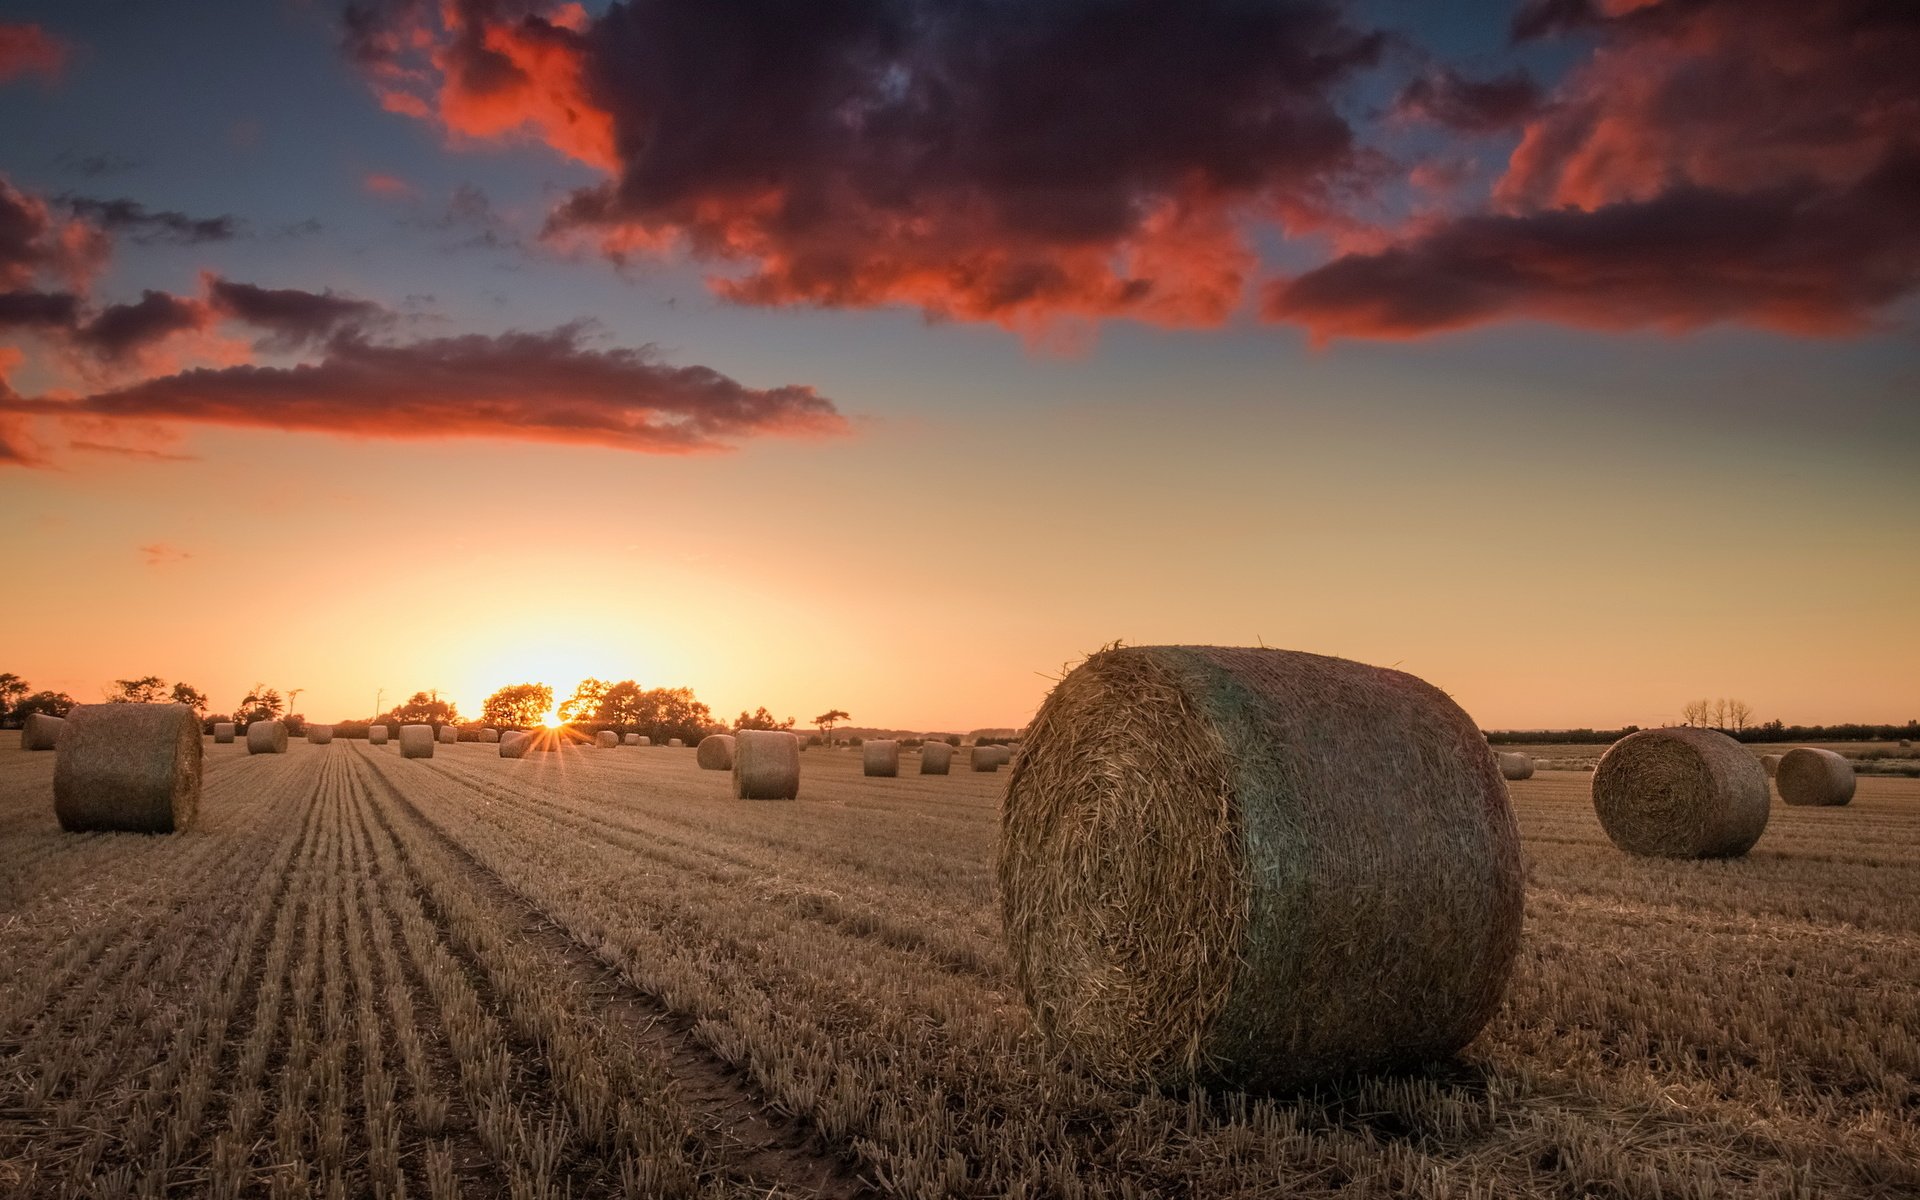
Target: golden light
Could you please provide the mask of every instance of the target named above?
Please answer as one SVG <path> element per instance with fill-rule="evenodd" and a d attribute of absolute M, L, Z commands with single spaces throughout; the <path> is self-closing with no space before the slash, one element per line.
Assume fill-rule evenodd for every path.
<path fill-rule="evenodd" d="M 553 729 L 559 728 L 563 723 L 557 712 L 551 711 L 543 716 L 542 722 L 546 728 Z"/>

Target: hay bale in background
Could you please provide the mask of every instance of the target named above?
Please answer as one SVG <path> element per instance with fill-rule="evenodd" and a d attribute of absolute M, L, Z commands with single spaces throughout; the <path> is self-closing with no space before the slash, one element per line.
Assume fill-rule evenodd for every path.
<path fill-rule="evenodd" d="M 1901 739 L 1899 745 L 1901 749 L 1910 749 L 1913 747 L 1913 743 L 1911 739 Z"/>
<path fill-rule="evenodd" d="M 670 738 L 666 744 L 668 748 L 684 748 L 685 742 L 679 738 Z"/>
<path fill-rule="evenodd" d="M 1534 774 L 1535 766 L 1533 759 L 1529 755 L 1515 752 L 1500 752 L 1496 756 L 1500 771 L 1504 779 L 1514 781 L 1529 779 Z"/>
<path fill-rule="evenodd" d="M 1745 854 L 1765 831 L 1770 804 L 1765 771 L 1751 753 L 1724 734 L 1704 729 L 1681 727 L 1643 730 L 1617 741 L 1601 756 L 1591 783 L 1595 811 L 1610 840 L 1622 850 L 1639 855 L 1680 858 L 1732 857 Z"/>
<path fill-rule="evenodd" d="M 622 736 L 622 745 L 631 746 L 637 746 L 643 744 L 639 735 L 632 733 L 628 733 Z"/>
<path fill-rule="evenodd" d="M 368 735 L 368 741 L 370 745 L 384 745 L 388 743 L 389 737 L 389 730 L 387 726 L 377 724 L 369 726 Z"/>
<path fill-rule="evenodd" d="M 732 770 L 735 746 L 734 735 L 724 734 L 714 734 L 703 738 L 696 748 L 697 764 L 699 768 L 713 770 Z"/>
<path fill-rule="evenodd" d="M 633 744 L 643 747 L 649 747 L 653 744 L 650 737 L 643 735 L 629 735 L 637 738 Z"/>
<path fill-rule="evenodd" d="M 250 723 L 246 731 L 248 754 L 283 754 L 288 752 L 289 736 L 285 723 L 276 720 L 268 721 L 264 720 Z"/>
<path fill-rule="evenodd" d="M 1769 778 L 1775 777 L 1782 754 L 1765 754 L 1760 757 L 1760 761 Z"/>
<path fill-rule="evenodd" d="M 799 760 L 798 737 L 786 731 L 740 730 L 735 736 L 732 770 L 735 797 L 743 799 L 793 799 L 797 797 L 799 782 Z"/>
<path fill-rule="evenodd" d="M 213 741 L 218 744 L 228 744 L 235 742 L 236 727 L 233 722 L 216 722 L 213 726 Z"/>
<path fill-rule="evenodd" d="M 334 735 L 333 726 L 323 725 L 307 724 L 305 728 L 305 737 L 310 744 L 323 745 L 332 743 Z"/>
<path fill-rule="evenodd" d="M 869 777 L 894 777 L 898 775 L 900 748 L 897 740 L 866 740 L 862 747 L 863 773 Z"/>
<path fill-rule="evenodd" d="M 611 731 L 602 731 L 596 734 L 595 741 L 596 746 L 600 748 L 617 748 L 620 744 L 619 736 Z"/>
<path fill-rule="evenodd" d="M 38 712 L 27 714 L 22 724 L 20 745 L 23 751 L 46 751 L 55 750 L 59 739 L 66 726 L 65 719 Z"/>
<path fill-rule="evenodd" d="M 994 772 L 1011 757 L 1003 746 L 981 746 L 975 745 L 970 754 L 970 762 L 974 772 Z"/>
<path fill-rule="evenodd" d="M 443 744 L 456 744 L 458 739 L 458 733 L 454 726 L 444 725 L 438 728 L 437 737 L 438 741 Z"/>
<path fill-rule="evenodd" d="M 403 758 L 433 758 L 436 742 L 435 731 L 431 725 L 423 724 L 407 724 L 400 727 L 398 737 L 400 751 Z"/>
<path fill-rule="evenodd" d="M 479 734 L 479 740 L 486 744 L 497 744 L 501 739 L 501 731 L 495 728 L 488 727 L 481 730 Z"/>
<path fill-rule="evenodd" d="M 953 747 L 943 742 L 928 742 L 921 747 L 920 773 L 924 775 L 945 775 L 949 773 Z"/>
<path fill-rule="evenodd" d="M 164 833 L 186 829 L 196 817 L 201 789 L 202 749 L 199 718 L 189 706 L 176 704 L 101 704 L 75 708 L 58 747 L 53 783 L 56 815 L 63 829 L 74 831 L 122 831 Z"/>
<path fill-rule="evenodd" d="M 528 733 L 516 731 L 507 731 L 499 737 L 498 752 L 501 758 L 521 759 L 525 757 L 532 745 L 532 737 Z"/>
<path fill-rule="evenodd" d="M 1784 803 L 1794 806 L 1845 806 L 1853 797 L 1856 785 L 1854 768 L 1843 756 L 1824 749 L 1801 747 L 1788 750 L 1781 758 L 1774 779 Z"/>
<path fill-rule="evenodd" d="M 1167 646 L 1102 650 L 1066 676 L 1047 698 L 1026 734 L 1003 811 L 999 880 L 1010 959 L 1039 1027 L 1054 1045 L 1104 1079 L 1275 1088 L 1448 1056 L 1469 1042 L 1498 1007 L 1520 941 L 1524 886 L 1518 833 L 1494 756 L 1471 721 L 1445 693 L 1410 675 L 1334 658 L 1273 649 Z"/>

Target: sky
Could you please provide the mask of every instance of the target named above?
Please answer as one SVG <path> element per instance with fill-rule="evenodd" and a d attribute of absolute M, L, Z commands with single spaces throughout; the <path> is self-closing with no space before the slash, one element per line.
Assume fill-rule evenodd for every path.
<path fill-rule="evenodd" d="M 596 677 L 692 688 L 723 717 L 758 706 L 801 719 L 838 707 L 857 725 L 952 730 L 1023 724 L 1063 669 L 1106 642 L 1265 644 L 1398 667 L 1444 688 L 1488 729 L 1659 724 L 1698 696 L 1743 698 L 1763 721 L 1903 721 L 1920 715 L 1920 367 L 1920 14 L 1887 0 L 1529 0 L 1435 5 L 1406 0 L 1120 0 L 549 3 L 527 0 L 0 3 L 0 548 L 13 616 L 0 624 L 0 669 L 89 701 L 118 677 L 189 681 L 227 710 L 256 682 L 291 691 L 314 720 L 351 720 L 430 688 L 474 714 L 495 687 Z"/>

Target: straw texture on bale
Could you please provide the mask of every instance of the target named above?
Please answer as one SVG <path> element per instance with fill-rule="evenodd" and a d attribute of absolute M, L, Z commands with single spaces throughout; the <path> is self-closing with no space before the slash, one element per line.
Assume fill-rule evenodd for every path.
<path fill-rule="evenodd" d="M 387 726 L 378 724 L 369 726 L 368 735 L 368 741 L 370 745 L 386 745 L 389 740 L 389 730 Z"/>
<path fill-rule="evenodd" d="M 1761 756 L 1760 761 L 1770 779 L 1776 775 L 1778 766 L 1782 758 L 1782 754 L 1767 754 Z"/>
<path fill-rule="evenodd" d="M 283 754 L 288 752 L 289 736 L 286 724 L 276 720 L 270 721 L 265 720 L 249 723 L 246 734 L 248 754 Z"/>
<path fill-rule="evenodd" d="M 600 748 L 617 748 L 620 744 L 620 739 L 618 734 L 612 731 L 601 731 L 596 734 L 595 741 L 596 746 Z"/>
<path fill-rule="evenodd" d="M 458 739 L 458 732 L 452 725 L 444 725 L 439 728 L 437 736 L 440 743 L 447 744 L 456 744 Z"/>
<path fill-rule="evenodd" d="M 629 735 L 637 738 L 633 744 L 643 747 L 650 747 L 652 744 L 651 737 L 644 735 Z"/>
<path fill-rule="evenodd" d="M 500 736 L 498 744 L 499 757 L 516 759 L 524 758 L 531 746 L 532 740 L 531 735 L 517 731 L 508 731 Z"/>
<path fill-rule="evenodd" d="M 202 751 L 199 719 L 189 706 L 169 704 L 103 704 L 74 709 L 58 749 L 54 777 L 55 810 L 62 828 L 71 831 L 120 831 L 164 833 L 186 829 L 196 816 L 201 791 Z"/>
<path fill-rule="evenodd" d="M 953 747 L 943 742 L 927 742 L 921 747 L 920 773 L 924 775 L 945 775 L 949 773 Z"/>
<path fill-rule="evenodd" d="M 495 728 L 488 727 L 481 730 L 479 736 L 481 742 L 487 744 L 497 744 L 501 739 L 501 731 Z"/>
<path fill-rule="evenodd" d="M 679 738 L 670 738 L 665 745 L 670 748 L 684 748 L 685 742 Z"/>
<path fill-rule="evenodd" d="M 1854 768 L 1845 757 L 1824 749 L 1802 747 L 1788 750 L 1781 758 L 1774 779 L 1784 803 L 1794 806 L 1845 806 L 1854 797 L 1856 783 Z"/>
<path fill-rule="evenodd" d="M 213 726 L 213 739 L 216 744 L 226 744 L 235 742 L 236 727 L 233 722 L 216 722 Z"/>
<path fill-rule="evenodd" d="M 869 777 L 894 777 L 898 775 L 900 748 L 897 740 L 867 740 L 862 747 L 863 774 Z"/>
<path fill-rule="evenodd" d="M 1288 1089 L 1347 1072 L 1379 1069 L 1447 1056 L 1470 1041 L 1498 1007 L 1520 940 L 1524 894 L 1518 832 L 1493 755 L 1469 718 L 1441 691 L 1410 675 L 1333 658 L 1281 650 L 1182 646 L 1106 649 L 1069 673 L 1047 698 L 1024 738 L 1003 811 L 998 873 L 1010 960 L 1039 1027 L 1054 1047 L 1102 1077 L 1118 1081 Z"/>
<path fill-rule="evenodd" d="M 696 748 L 696 759 L 698 768 L 712 770 L 732 770 L 736 741 L 732 734 L 714 734 L 703 738 Z"/>
<path fill-rule="evenodd" d="M 800 782 L 798 737 L 787 731 L 740 730 L 736 735 L 733 749 L 732 778 L 736 797 L 743 799 L 795 799 Z"/>
<path fill-rule="evenodd" d="M 1002 765 L 1009 761 L 1010 755 L 1006 748 L 1001 746 L 975 746 L 970 753 L 970 762 L 974 772 L 995 772 Z"/>
<path fill-rule="evenodd" d="M 305 737 L 309 743 L 322 745 L 331 743 L 334 736 L 333 726 L 308 724 L 305 728 Z"/>
<path fill-rule="evenodd" d="M 1502 752 L 1497 754 L 1497 760 L 1503 778 L 1512 781 L 1530 779 L 1534 773 L 1535 767 L 1533 759 L 1528 755 L 1521 753 Z"/>
<path fill-rule="evenodd" d="M 400 727 L 398 736 L 399 748 L 403 758 L 433 758 L 436 742 L 435 731 L 431 725 L 423 724 L 407 724 Z"/>
<path fill-rule="evenodd" d="M 30 713 L 24 719 L 21 732 L 21 749 L 29 751 L 54 751 L 67 723 L 64 719 L 43 713 Z"/>
<path fill-rule="evenodd" d="M 631 746 L 637 746 L 643 744 L 639 735 L 632 733 L 628 733 L 622 736 L 622 745 Z"/>
<path fill-rule="evenodd" d="M 1765 770 L 1744 746 L 1713 730 L 1678 727 L 1643 730 L 1615 742 L 1600 759 L 1592 780 L 1592 798 L 1600 823 L 1612 842 L 1622 850 L 1639 855 L 1678 858 L 1734 857 L 1745 854 L 1765 830 L 1770 806 Z"/>

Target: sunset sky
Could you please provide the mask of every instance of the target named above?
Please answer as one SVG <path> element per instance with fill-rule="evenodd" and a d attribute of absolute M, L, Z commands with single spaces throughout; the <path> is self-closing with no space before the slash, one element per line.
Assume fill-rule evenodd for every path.
<path fill-rule="evenodd" d="M 116 676 L 191 681 L 227 710 L 254 681 L 296 689 L 310 718 L 337 721 L 434 687 L 472 713 L 501 684 L 599 677 L 694 688 L 722 717 L 758 705 L 802 719 L 836 706 L 860 725 L 955 729 L 1024 723 L 1063 666 L 1108 641 L 1268 644 L 1400 667 L 1443 687 L 1490 729 L 1660 723 L 1697 695 L 1743 697 L 1761 719 L 1905 721 L 1920 714 L 1920 12 L 1885 0 L 1539 0 L 1467 3 L 1178 0 L 764 0 L 557 4 L 526 0 L 13 3 L 0 7 L 0 534 L 11 613 L 0 625 L 0 668 L 90 701 Z"/>

